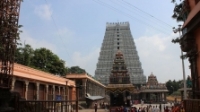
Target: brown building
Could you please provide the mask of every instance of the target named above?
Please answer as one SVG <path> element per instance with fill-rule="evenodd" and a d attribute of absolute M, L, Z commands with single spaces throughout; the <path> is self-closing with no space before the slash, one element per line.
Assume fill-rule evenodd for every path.
<path fill-rule="evenodd" d="M 193 98 L 197 98 L 200 99 L 200 78 L 197 77 L 200 77 L 200 58 L 199 54 L 200 48 L 200 1 L 198 0 L 186 0 L 189 6 L 188 9 L 190 11 L 183 25 L 182 31 L 183 33 L 180 44 L 181 44 L 181 48 L 183 52 L 186 52 L 188 57 L 189 57 L 189 61 L 191 65 L 191 76 L 193 80 Z"/>
<path fill-rule="evenodd" d="M 184 0 L 184 2 L 183 7 L 181 11 L 181 16 L 184 17 L 184 23 L 182 29 L 182 36 L 180 42 L 181 48 L 183 52 L 186 52 L 186 54 L 189 60 L 190 64 L 191 73 L 192 83 L 192 99 L 200 99 L 200 58 L 200 17 L 200 0 Z M 186 112 L 195 109 L 193 110 L 200 111 L 200 107 L 198 105 L 200 102 L 200 100 L 185 100 L 185 104 Z"/>
<path fill-rule="evenodd" d="M 56 96 L 58 95 L 62 97 L 62 100 L 75 100 L 76 98 L 76 86 L 74 81 L 58 76 L 56 76 L 52 74 L 41 71 L 25 66 L 18 64 L 15 63 L 14 66 L 14 70 L 12 83 L 11 90 L 12 91 L 18 92 L 21 96 L 21 97 L 26 99 L 29 100 L 56 100 Z"/>

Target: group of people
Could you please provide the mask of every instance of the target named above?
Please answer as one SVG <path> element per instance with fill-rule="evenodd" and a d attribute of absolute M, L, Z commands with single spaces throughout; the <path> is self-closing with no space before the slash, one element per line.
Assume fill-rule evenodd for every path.
<path fill-rule="evenodd" d="M 149 106 L 145 107 L 139 107 L 138 109 L 135 107 L 131 107 L 129 112 L 161 112 L 161 105 L 160 107 L 156 106 L 147 105 Z"/>
<path fill-rule="evenodd" d="M 170 106 L 164 106 L 162 110 L 161 103 L 159 106 L 155 105 L 157 106 L 153 105 L 155 106 L 149 105 L 136 108 L 138 107 L 127 107 L 121 106 L 122 107 L 117 107 L 113 110 L 112 108 L 111 112 L 185 112 L 185 111 L 182 105 L 178 104 L 174 105 L 169 107 Z M 98 109 L 97 103 L 95 103 L 95 112 L 97 112 L 97 107 Z"/>
<path fill-rule="evenodd" d="M 132 107 L 128 109 L 128 108 L 122 106 L 117 108 L 116 109 L 114 112 L 185 112 L 184 108 L 182 106 L 178 105 L 173 106 L 169 108 L 168 106 L 164 107 L 163 111 L 161 111 L 161 104 L 158 108 L 158 106 L 153 106 L 149 105 L 145 107 L 138 107 L 140 108 L 134 107 Z"/>

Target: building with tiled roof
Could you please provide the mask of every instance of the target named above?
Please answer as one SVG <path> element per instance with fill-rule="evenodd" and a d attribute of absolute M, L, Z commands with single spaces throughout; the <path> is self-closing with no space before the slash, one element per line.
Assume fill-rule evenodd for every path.
<path fill-rule="evenodd" d="M 29 100 L 56 100 L 56 96 L 58 95 L 62 97 L 62 100 L 75 100 L 76 98 L 76 85 L 74 81 L 58 76 L 48 73 L 26 66 L 15 63 L 14 65 L 13 78 L 12 82 L 11 91 L 13 91 L 18 92 L 21 96 L 21 97 L 26 99 Z"/>

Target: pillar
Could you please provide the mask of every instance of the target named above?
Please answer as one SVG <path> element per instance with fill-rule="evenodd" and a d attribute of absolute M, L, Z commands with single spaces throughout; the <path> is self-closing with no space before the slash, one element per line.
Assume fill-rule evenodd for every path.
<path fill-rule="evenodd" d="M 166 102 L 166 93 L 164 93 L 164 99 Z"/>
<path fill-rule="evenodd" d="M 146 93 L 143 93 L 142 95 L 142 99 L 145 100 L 146 100 Z"/>
<path fill-rule="evenodd" d="M 29 81 L 25 81 L 25 99 L 27 99 L 28 89 Z"/>
<path fill-rule="evenodd" d="M 58 86 L 58 94 L 61 95 L 60 92 L 60 88 L 62 87 Z"/>
<path fill-rule="evenodd" d="M 69 86 L 67 86 L 65 92 L 66 92 L 65 96 L 66 94 L 66 100 L 69 100 Z"/>
<path fill-rule="evenodd" d="M 63 87 L 63 100 L 66 100 L 66 87 Z"/>
<path fill-rule="evenodd" d="M 55 85 L 52 85 L 53 92 L 52 96 L 53 94 L 53 100 L 55 100 Z"/>
<path fill-rule="evenodd" d="M 39 89 L 40 83 L 38 81 L 36 84 L 36 100 L 39 100 Z"/>
<path fill-rule="evenodd" d="M 91 94 L 90 91 L 90 82 L 86 83 L 88 84 L 87 89 L 87 93 Z"/>
<path fill-rule="evenodd" d="M 164 95 L 164 93 L 162 93 L 162 100 L 165 100 Z"/>
<path fill-rule="evenodd" d="M 160 98 L 160 93 L 158 93 L 158 101 L 162 100 Z"/>
<path fill-rule="evenodd" d="M 49 85 L 44 86 L 46 87 L 46 94 L 45 97 L 46 95 L 45 99 L 48 100 L 48 95 L 49 89 Z"/>
<path fill-rule="evenodd" d="M 83 87 L 82 86 L 83 97 L 85 97 L 87 92 L 86 88 L 87 84 L 87 79 L 83 79 L 82 81 Z"/>
<path fill-rule="evenodd" d="M 14 90 L 16 79 L 17 78 L 13 77 L 11 87 L 11 91 L 15 91 Z"/>
<path fill-rule="evenodd" d="M 160 100 L 163 101 L 162 97 L 162 93 L 160 93 Z"/>

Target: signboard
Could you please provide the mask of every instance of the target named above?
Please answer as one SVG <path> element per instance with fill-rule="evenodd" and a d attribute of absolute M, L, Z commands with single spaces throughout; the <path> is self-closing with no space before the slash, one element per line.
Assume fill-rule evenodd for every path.
<path fill-rule="evenodd" d="M 57 101 L 61 101 L 62 100 L 62 96 L 60 95 L 56 95 L 55 101 L 56 100 Z"/>

